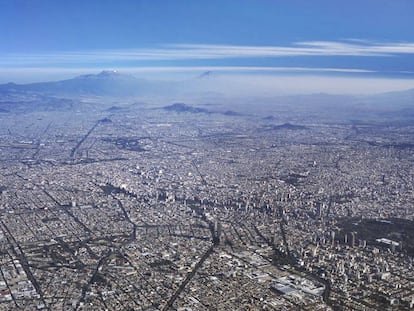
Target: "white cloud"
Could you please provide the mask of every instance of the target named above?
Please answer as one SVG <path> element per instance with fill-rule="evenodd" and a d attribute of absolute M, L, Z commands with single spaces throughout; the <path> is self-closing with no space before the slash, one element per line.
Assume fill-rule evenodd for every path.
<path fill-rule="evenodd" d="M 265 72 L 269 73 L 292 72 L 310 72 L 355 73 L 375 73 L 376 71 L 371 70 L 348 68 L 332 68 L 310 67 L 287 67 L 253 66 L 184 66 L 180 67 L 174 66 L 161 66 L 147 67 L 130 67 L 126 68 L 127 71 L 132 72 L 144 72 L 142 73 L 151 72 L 203 72 L 207 71 L 222 72 L 242 72 L 246 73 Z"/>
<path fill-rule="evenodd" d="M 382 43 L 353 39 L 345 41 L 311 41 L 297 42 L 289 46 L 252 46 L 230 45 L 198 44 L 174 44 L 153 48 L 113 50 L 66 51 L 52 53 L 6 54 L 0 55 L 0 66 L 46 66 L 76 64 L 92 64 L 112 62 L 141 62 L 161 60 L 196 60 L 219 59 L 260 58 L 270 58 L 304 56 L 345 56 L 378 57 L 414 54 L 414 43 L 409 42 L 401 43 Z"/>
<path fill-rule="evenodd" d="M 309 41 L 296 43 L 299 45 L 308 46 L 322 51 L 323 55 L 336 55 L 341 56 L 345 55 L 352 56 L 391 56 L 401 54 L 414 54 L 414 43 L 376 43 L 368 41 L 359 41 L 353 40 L 354 43 L 339 42 L 325 41 Z"/>

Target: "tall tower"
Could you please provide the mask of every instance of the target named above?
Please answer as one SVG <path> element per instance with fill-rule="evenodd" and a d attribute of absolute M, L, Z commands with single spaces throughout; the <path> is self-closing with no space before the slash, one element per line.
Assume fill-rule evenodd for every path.
<path fill-rule="evenodd" d="M 335 245 L 335 231 L 331 231 L 331 247 L 334 247 Z"/>
<path fill-rule="evenodd" d="M 221 233 L 222 228 L 221 223 L 220 221 L 216 219 L 214 223 L 213 241 L 214 244 L 217 245 L 220 243 Z"/>
<path fill-rule="evenodd" d="M 356 242 L 356 234 L 355 232 L 351 232 L 351 239 L 350 244 L 353 248 L 355 246 Z"/>

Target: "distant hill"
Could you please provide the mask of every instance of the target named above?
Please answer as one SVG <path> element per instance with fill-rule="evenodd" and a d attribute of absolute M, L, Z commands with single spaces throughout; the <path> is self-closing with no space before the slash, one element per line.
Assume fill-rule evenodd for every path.
<path fill-rule="evenodd" d="M 268 130 L 294 130 L 292 131 L 299 130 L 304 130 L 309 129 L 305 126 L 299 125 L 294 125 L 290 123 L 285 123 L 281 125 L 275 125 L 265 128 Z"/>
<path fill-rule="evenodd" d="M 207 71 L 205 72 L 204 72 L 197 77 L 198 79 L 202 79 L 211 78 L 213 76 L 213 72 L 211 71 Z"/>
<path fill-rule="evenodd" d="M 181 103 L 176 103 L 164 107 L 161 109 L 172 112 L 185 113 L 183 112 L 192 113 L 207 113 L 207 114 L 211 113 L 209 110 L 202 108 L 195 107 Z"/>
<path fill-rule="evenodd" d="M 241 113 L 230 110 L 228 110 L 221 113 L 222 114 L 228 116 L 239 116 L 243 115 Z"/>
<path fill-rule="evenodd" d="M 226 116 L 241 116 L 244 115 L 240 113 L 235 111 L 230 110 L 222 111 L 216 111 L 208 110 L 204 108 L 194 107 L 193 106 L 182 103 L 174 103 L 174 104 L 163 107 L 162 108 L 163 110 L 171 112 L 181 113 L 185 113 L 206 114 L 220 114 Z"/>
<path fill-rule="evenodd" d="M 114 113 L 117 112 L 121 112 L 126 110 L 128 109 L 124 107 L 114 106 L 109 107 L 111 108 L 106 109 L 106 111 Z"/>

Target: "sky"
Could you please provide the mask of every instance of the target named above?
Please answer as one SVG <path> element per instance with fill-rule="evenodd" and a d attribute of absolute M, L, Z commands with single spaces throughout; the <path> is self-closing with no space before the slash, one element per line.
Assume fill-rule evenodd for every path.
<path fill-rule="evenodd" d="M 143 77 L 164 78 L 195 76 L 204 71 L 216 72 L 221 75 L 244 77 L 248 81 L 254 77 L 268 78 L 268 83 L 289 75 L 289 81 L 296 80 L 302 84 L 317 78 L 322 81 L 313 91 L 327 91 L 330 84 L 349 81 L 349 92 L 363 81 L 375 91 L 371 84 L 381 81 L 378 91 L 383 90 L 385 81 L 389 80 L 389 90 L 395 90 L 414 86 L 414 0 L 349 0 L 345 1 L 321 0 L 208 0 L 70 0 L 0 0 L 0 83 L 13 82 L 21 83 L 68 78 L 80 74 L 98 72 L 105 69 L 115 69 Z"/>

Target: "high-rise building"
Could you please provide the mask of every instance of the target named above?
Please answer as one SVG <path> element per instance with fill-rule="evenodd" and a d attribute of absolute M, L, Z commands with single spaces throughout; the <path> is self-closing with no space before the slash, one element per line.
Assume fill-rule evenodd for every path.
<path fill-rule="evenodd" d="M 351 239 L 350 244 L 353 248 L 356 244 L 356 234 L 355 232 L 351 232 Z"/>

